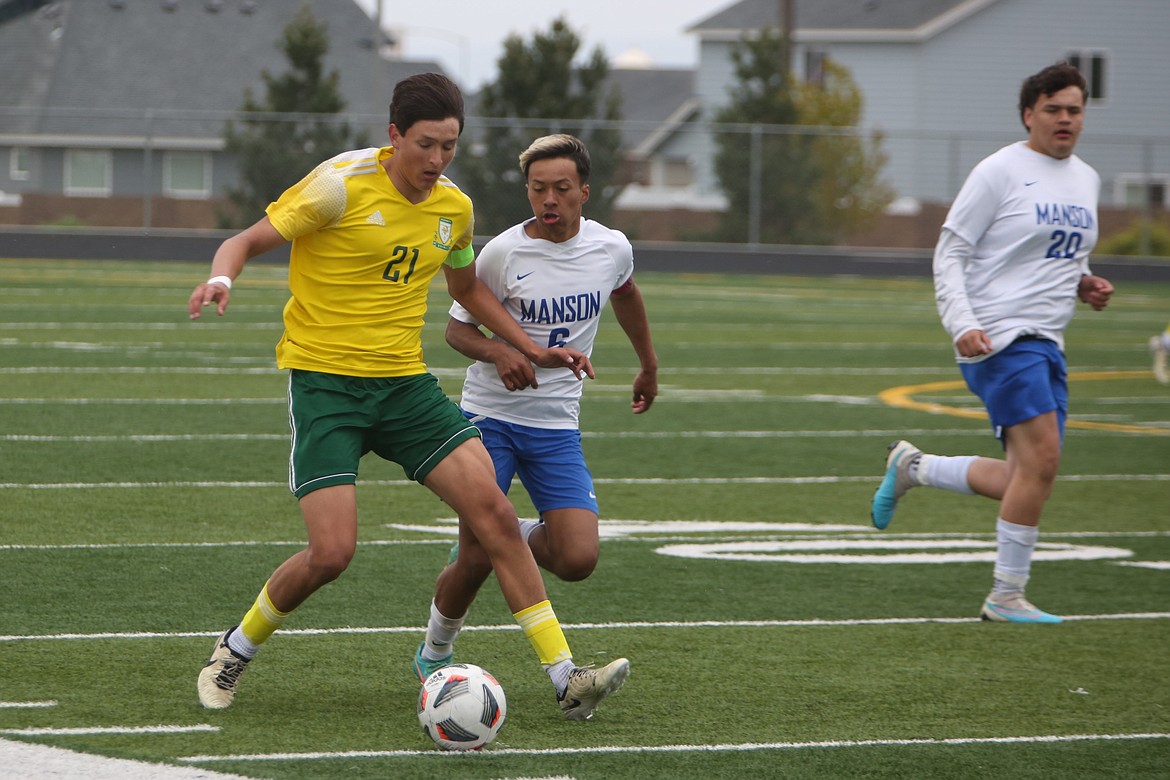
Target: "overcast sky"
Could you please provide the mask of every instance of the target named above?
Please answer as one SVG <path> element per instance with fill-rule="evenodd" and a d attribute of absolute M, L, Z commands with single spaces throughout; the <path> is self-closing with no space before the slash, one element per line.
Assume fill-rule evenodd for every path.
<path fill-rule="evenodd" d="M 402 35 L 404 58 L 436 60 L 466 89 L 475 90 L 495 78 L 496 64 L 503 51 L 503 40 L 510 34 L 519 34 L 528 42 L 535 32 L 546 32 L 555 18 L 563 17 L 582 40 L 582 52 L 587 55 L 599 46 L 612 65 L 619 65 L 628 58 L 646 58 L 656 67 L 693 67 L 697 64 L 698 42 L 695 35 L 684 32 L 688 27 L 733 4 L 737 0 L 589 0 L 533 2 L 520 0 L 381 0 L 383 27 Z M 372 15 L 380 0 L 355 0 Z"/>

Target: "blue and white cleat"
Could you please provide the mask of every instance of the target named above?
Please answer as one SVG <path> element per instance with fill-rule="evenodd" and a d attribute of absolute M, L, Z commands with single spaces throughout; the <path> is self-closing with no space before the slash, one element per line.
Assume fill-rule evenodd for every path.
<path fill-rule="evenodd" d="M 439 670 L 453 663 L 453 653 L 449 654 L 444 658 L 436 660 L 425 658 L 422 654 L 424 644 L 420 644 L 415 655 L 412 666 L 419 679 L 420 683 L 425 682 L 430 675 Z"/>
<path fill-rule="evenodd" d="M 981 620 L 991 622 L 1026 623 L 1061 623 L 1063 618 L 1042 611 L 1026 600 L 1022 591 L 1011 591 L 1002 593 L 992 593 L 984 601 L 981 610 Z"/>
<path fill-rule="evenodd" d="M 880 530 L 885 529 L 892 520 L 897 503 L 908 490 L 916 484 L 911 481 L 909 471 L 911 465 L 923 452 L 906 440 L 898 440 L 889 445 L 886 463 L 886 470 L 883 480 L 874 493 L 871 506 L 871 518 L 874 526 Z"/>

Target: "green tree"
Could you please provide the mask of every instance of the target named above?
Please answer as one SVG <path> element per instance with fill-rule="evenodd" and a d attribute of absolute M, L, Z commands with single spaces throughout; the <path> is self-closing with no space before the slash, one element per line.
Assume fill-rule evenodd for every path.
<path fill-rule="evenodd" d="M 580 40 L 563 19 L 554 20 L 547 32 L 537 32 L 530 43 L 516 34 L 506 38 L 503 55 L 497 60 L 498 78 L 482 89 L 477 114 L 487 120 L 477 131 L 470 153 L 465 149 L 458 159 L 458 182 L 472 196 L 476 207 L 476 233 L 496 233 L 531 216 L 518 163 L 519 154 L 537 137 L 562 132 L 576 135 L 587 144 L 591 156 L 590 199 L 585 209 L 590 219 L 607 220 L 618 189 L 615 178 L 620 156 L 620 134 L 615 125 L 620 118 L 620 96 L 605 89 L 610 68 L 601 50 L 596 48 L 585 65 L 575 68 L 572 63 L 580 48 Z"/>
<path fill-rule="evenodd" d="M 731 50 L 736 79 L 729 103 L 715 116 L 715 122 L 727 128 L 716 132 L 715 170 L 721 186 L 728 199 L 728 209 L 721 220 L 717 238 L 740 243 L 754 238 L 763 243 L 828 244 L 864 226 L 888 201 L 891 193 L 877 180 L 886 158 L 880 153 L 878 138 L 867 144 L 851 132 L 825 133 L 825 127 L 854 127 L 861 113 L 861 94 L 845 69 L 827 62 L 822 83 L 797 85 L 788 66 L 788 42 L 774 29 L 743 39 Z"/>
<path fill-rule="evenodd" d="M 239 188 L 228 188 L 227 195 L 232 208 L 218 215 L 222 227 L 240 227 L 252 223 L 276 197 L 322 161 L 342 151 L 367 145 L 365 134 L 355 134 L 347 122 L 338 122 L 335 117 L 346 105 L 339 91 L 340 74 L 336 71 L 324 72 L 324 61 L 329 45 L 327 24 L 316 20 L 309 5 L 305 4 L 284 30 L 276 46 L 287 58 L 291 69 L 277 77 L 264 70 L 260 73 L 267 93 L 261 102 L 255 99 L 250 88 L 246 88 L 241 109 L 247 116 L 237 124 L 229 121 L 225 130 L 225 150 L 235 156 L 240 178 Z"/>
<path fill-rule="evenodd" d="M 877 131 L 867 140 L 851 130 L 860 123 L 863 100 L 860 90 L 845 67 L 826 59 L 822 71 L 823 77 L 820 83 L 805 82 L 797 86 L 795 97 L 801 124 L 827 128 L 848 128 L 840 134 L 819 134 L 811 138 L 809 154 L 820 179 L 811 193 L 818 219 L 833 228 L 826 233 L 829 238 L 839 239 L 868 227 L 893 199 L 894 192 L 880 177 L 888 158 L 881 147 L 883 135 Z"/>

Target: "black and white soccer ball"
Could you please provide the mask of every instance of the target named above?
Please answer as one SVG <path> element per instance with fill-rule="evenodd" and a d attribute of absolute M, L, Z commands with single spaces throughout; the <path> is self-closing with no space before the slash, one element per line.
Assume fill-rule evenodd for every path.
<path fill-rule="evenodd" d="M 479 666 L 459 663 L 443 667 L 429 676 L 423 683 L 418 702 L 418 718 L 424 732 L 440 749 L 462 751 L 479 749 L 494 740 L 506 720 L 506 699 L 503 689 L 494 677 Z"/>

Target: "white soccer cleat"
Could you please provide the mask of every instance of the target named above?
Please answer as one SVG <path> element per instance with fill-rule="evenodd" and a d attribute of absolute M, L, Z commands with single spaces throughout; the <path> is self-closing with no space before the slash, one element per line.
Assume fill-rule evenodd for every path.
<path fill-rule="evenodd" d="M 1150 338 L 1149 343 L 1150 350 L 1153 355 L 1153 364 L 1152 368 L 1155 379 L 1162 385 L 1170 384 L 1170 370 L 1167 365 L 1168 357 L 1168 351 L 1162 335 L 1157 335 Z"/>
<path fill-rule="evenodd" d="M 229 707 L 234 701 L 239 678 L 251 659 L 245 658 L 232 651 L 227 643 L 227 638 L 235 626 L 220 636 L 216 641 L 212 655 L 199 674 L 197 685 L 199 698 L 203 707 L 210 709 L 223 709 Z"/>
<path fill-rule="evenodd" d="M 566 719 L 579 721 L 591 718 L 594 712 L 606 697 L 620 689 L 628 677 L 630 672 L 628 659 L 620 658 L 599 669 L 584 667 L 575 667 L 570 671 L 568 685 L 564 695 L 558 701 Z"/>

